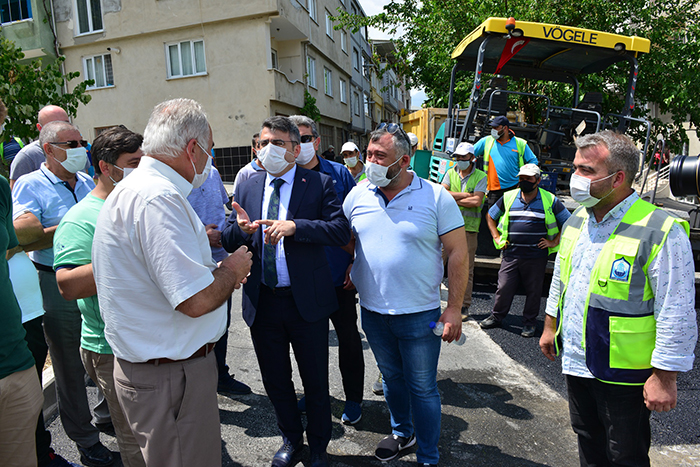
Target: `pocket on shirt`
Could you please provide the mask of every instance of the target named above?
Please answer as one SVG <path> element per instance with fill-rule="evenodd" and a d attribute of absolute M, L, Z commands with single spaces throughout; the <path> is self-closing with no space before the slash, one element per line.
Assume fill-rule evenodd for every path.
<path fill-rule="evenodd" d="M 656 329 L 656 321 L 653 314 L 641 317 L 609 316 L 610 344 L 610 368 L 625 369 L 651 369 L 651 357 L 655 347 Z"/>

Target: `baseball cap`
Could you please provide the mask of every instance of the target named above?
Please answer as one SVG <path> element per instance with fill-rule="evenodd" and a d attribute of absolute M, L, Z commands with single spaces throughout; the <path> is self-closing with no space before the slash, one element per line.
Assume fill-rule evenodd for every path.
<path fill-rule="evenodd" d="M 474 154 L 474 146 L 471 144 L 467 142 L 463 142 L 458 145 L 453 154 L 453 156 L 456 155 L 461 155 Z"/>
<path fill-rule="evenodd" d="M 506 116 L 499 116 L 497 117 L 496 117 L 491 121 L 490 126 L 495 128 L 496 127 L 504 125 L 505 126 L 510 126 L 510 123 Z"/>
<path fill-rule="evenodd" d="M 526 164 L 521 167 L 518 176 L 534 176 L 539 177 L 541 173 L 540 168 L 535 164 L 529 163 L 531 164 Z"/>
<path fill-rule="evenodd" d="M 345 152 L 349 152 L 360 151 L 354 142 L 347 142 L 345 143 L 344 143 L 341 149 L 341 153 Z"/>

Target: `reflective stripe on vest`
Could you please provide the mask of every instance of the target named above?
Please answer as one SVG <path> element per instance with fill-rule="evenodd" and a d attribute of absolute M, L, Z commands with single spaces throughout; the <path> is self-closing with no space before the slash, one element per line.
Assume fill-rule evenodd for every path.
<path fill-rule="evenodd" d="M 0 159 L 5 160 L 4 155 L 4 144 L 6 143 L 0 143 Z M 21 150 L 24 147 L 24 143 L 17 137 L 12 137 L 19 146 Z"/>
<path fill-rule="evenodd" d="M 487 136 L 484 148 L 483 162 L 484 172 L 488 172 L 488 167 L 490 156 L 491 149 L 493 148 L 495 140 L 492 136 Z M 525 164 L 524 159 L 524 154 L 527 143 L 525 140 L 518 137 L 512 136 L 515 138 L 517 151 L 519 156 L 519 166 L 521 167 Z"/>
<path fill-rule="evenodd" d="M 585 351 L 587 367 L 598 380 L 610 383 L 628 385 L 643 385 L 651 374 L 651 356 L 655 347 L 656 323 L 654 316 L 654 296 L 647 274 L 647 269 L 662 247 L 673 224 L 677 222 L 689 233 L 688 223 L 675 217 L 643 200 L 639 199 L 631 206 L 605 244 L 598 257 L 591 272 L 587 298 L 584 307 L 582 347 Z M 564 299 L 572 267 L 571 258 L 584 224 L 588 219 L 587 209 L 579 208 L 567 223 L 561 237 L 559 258 L 560 264 L 560 293 L 558 309 L 557 337 L 561 333 L 562 314 Z"/>
<path fill-rule="evenodd" d="M 456 166 L 448 171 L 451 192 L 459 192 L 474 193 L 477 184 L 486 177 L 486 173 L 475 168 L 469 178 L 463 192 L 461 184 L 461 177 Z M 478 232 L 481 220 L 481 210 L 486 197 L 484 197 L 480 206 L 470 208 L 459 206 L 465 225 L 465 231 Z"/>
<path fill-rule="evenodd" d="M 509 212 L 516 198 L 520 193 L 520 188 L 506 192 L 503 196 L 504 204 L 504 211 L 499 220 L 498 229 L 501 235 L 500 242 L 493 240 L 496 248 L 501 249 L 505 247 L 508 236 Z M 547 240 L 553 240 L 559 232 L 556 220 L 556 216 L 553 213 L 552 207 L 554 202 L 554 195 L 544 189 L 538 188 L 542 201 L 545 217 L 545 225 L 547 232 Z M 559 245 L 548 249 L 548 254 L 554 253 L 558 251 Z"/>

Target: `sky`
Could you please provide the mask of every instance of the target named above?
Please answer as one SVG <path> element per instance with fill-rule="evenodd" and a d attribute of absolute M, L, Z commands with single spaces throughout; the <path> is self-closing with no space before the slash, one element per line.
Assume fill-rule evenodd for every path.
<path fill-rule="evenodd" d="M 383 6 L 389 3 L 389 0 L 358 0 L 367 15 L 371 16 L 382 12 Z M 421 89 L 411 89 L 411 109 L 419 109 L 426 97 L 425 92 Z M 373 28 L 369 28 L 369 37 L 375 39 L 389 39 L 392 38 L 383 32 Z"/>

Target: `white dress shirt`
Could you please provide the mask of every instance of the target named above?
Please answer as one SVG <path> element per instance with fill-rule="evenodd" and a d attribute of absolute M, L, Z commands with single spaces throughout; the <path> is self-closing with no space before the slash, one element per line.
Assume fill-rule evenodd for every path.
<path fill-rule="evenodd" d="M 267 219 L 267 213 L 269 201 L 274 189 L 273 181 L 277 178 L 281 178 L 284 182 L 280 187 L 280 200 L 277 220 L 286 220 L 296 171 L 296 163 L 292 169 L 280 177 L 273 177 L 268 173 L 266 176 L 262 207 L 262 219 Z M 276 246 L 276 250 L 275 257 L 278 281 L 276 287 L 286 287 L 291 285 L 286 259 L 284 247 L 284 237 L 282 237 Z M 268 227 L 262 226 L 266 229 Z"/>
<path fill-rule="evenodd" d="M 218 267 L 213 260 L 204 226 L 186 198 L 193 186 L 169 166 L 153 158 L 144 156 L 141 160 L 138 168 L 128 177 L 121 181 L 107 199 L 98 218 L 92 252 L 93 266 L 101 312 L 105 325 L 105 336 L 116 357 L 135 363 L 157 358 L 166 358 L 177 360 L 188 358 L 206 343 L 216 342 L 225 332 L 227 317 L 225 304 L 213 311 L 196 318 L 192 318 L 176 310 L 177 306 L 214 282 L 212 271 Z"/>

